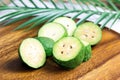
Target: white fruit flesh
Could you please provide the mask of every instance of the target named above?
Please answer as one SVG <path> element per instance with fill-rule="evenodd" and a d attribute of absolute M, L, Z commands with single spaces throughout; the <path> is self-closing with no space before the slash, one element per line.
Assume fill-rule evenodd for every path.
<path fill-rule="evenodd" d="M 76 24 L 72 19 L 65 17 L 60 17 L 56 19 L 53 21 L 61 24 L 67 29 L 68 35 L 68 36 L 72 36 L 74 31 L 76 28 Z"/>
<path fill-rule="evenodd" d="M 102 31 L 101 30 L 98 26 L 93 23 L 89 22 L 86 22 L 86 23 L 79 25 L 74 34 L 74 36 L 80 39 L 81 40 L 87 41 L 88 42 L 92 45 L 96 44 L 97 43 L 101 40 L 102 35 Z"/>
<path fill-rule="evenodd" d="M 38 68 L 44 64 L 45 63 L 46 55 L 43 47 L 41 43 L 37 40 L 32 38 L 27 38 L 29 39 L 25 39 L 20 46 L 20 55 L 23 61 L 29 66 L 34 68 Z"/>
<path fill-rule="evenodd" d="M 57 23 L 49 23 L 45 25 L 41 28 L 40 29 L 38 35 L 38 37 L 47 37 L 53 39 L 55 41 L 56 41 L 63 37 L 66 33 L 66 31 L 63 26 Z"/>
<path fill-rule="evenodd" d="M 60 40 L 54 45 L 53 50 L 53 54 L 56 59 L 63 61 L 67 61 L 75 58 L 79 53 L 82 48 L 82 46 L 79 40 L 73 37 L 67 37 L 65 38 L 64 38 Z"/>

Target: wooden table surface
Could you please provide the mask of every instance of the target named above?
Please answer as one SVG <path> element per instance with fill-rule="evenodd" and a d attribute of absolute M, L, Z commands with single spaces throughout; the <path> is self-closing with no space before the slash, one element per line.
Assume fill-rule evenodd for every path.
<path fill-rule="evenodd" d="M 120 34 L 118 34 L 110 30 L 106 29 L 103 30 L 103 34 L 102 41 L 97 45 L 92 48 L 92 58 L 88 61 L 82 64 L 76 68 L 72 70 L 65 70 L 61 68 L 53 62 L 50 58 L 46 60 L 48 61 L 47 62 L 44 67 L 41 68 L 36 70 L 31 69 L 22 64 L 18 56 L 18 49 L 20 42 L 24 39 L 29 37 L 33 37 L 37 36 L 38 28 L 25 32 L 24 30 L 12 31 L 13 29 L 14 28 L 20 24 L 22 22 L 19 22 L 14 24 L 13 24 L 3 28 L 0 28 L 0 80 L 120 80 Z M 25 21 L 21 21 L 23 22 Z"/>

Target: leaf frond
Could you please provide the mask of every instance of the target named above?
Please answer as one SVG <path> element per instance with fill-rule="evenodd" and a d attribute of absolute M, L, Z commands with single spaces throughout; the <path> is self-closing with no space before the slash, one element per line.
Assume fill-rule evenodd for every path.
<path fill-rule="evenodd" d="M 116 21 L 120 18 L 120 13 L 119 8 L 115 5 L 115 1 L 111 0 L 107 0 L 107 3 L 102 2 L 104 1 L 98 0 L 66 0 L 66 2 L 62 0 L 56 0 L 58 1 L 52 0 L 45 0 L 47 1 L 42 0 L 38 0 L 41 5 L 44 5 L 42 6 L 36 4 L 35 0 L 29 0 L 29 1 L 33 6 L 34 7 L 29 7 L 25 1 L 26 0 L 17 0 L 24 6 L 21 6 L 14 1 L 15 0 L 10 0 L 12 6 L 6 5 L 7 4 L 3 1 L 5 0 L 0 0 L 0 12 L 5 11 L 7 10 L 12 13 L 7 13 L 7 14 L 0 16 L 0 24 L 4 22 L 6 22 L 2 25 L 8 25 L 23 19 L 30 17 L 32 17 L 31 19 L 23 23 L 17 27 L 16 28 L 15 30 L 18 30 L 27 27 L 28 25 L 32 25 L 27 29 L 29 30 L 41 24 L 46 22 L 47 23 L 53 21 L 55 18 L 63 16 L 68 16 L 68 14 L 72 14 L 73 15 L 68 17 L 70 17 L 74 20 L 78 18 L 83 14 L 85 14 L 87 15 L 81 18 L 77 21 L 77 25 L 79 25 L 84 22 L 92 16 L 96 15 L 99 16 L 94 23 L 97 24 L 101 24 L 101 28 L 104 28 L 112 19 L 113 21 L 110 27 L 111 28 Z M 51 4 L 53 7 L 48 6 L 48 4 Z M 14 12 L 12 12 L 11 11 L 12 10 L 14 10 Z M 103 22 L 102 24 L 100 23 Z"/>

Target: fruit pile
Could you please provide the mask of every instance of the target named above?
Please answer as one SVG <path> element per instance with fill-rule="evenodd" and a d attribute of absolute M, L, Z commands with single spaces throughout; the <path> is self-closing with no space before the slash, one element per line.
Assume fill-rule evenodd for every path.
<path fill-rule="evenodd" d="M 91 22 L 86 22 L 82 24 L 77 27 L 75 22 L 70 18 L 64 17 L 60 17 L 56 19 L 53 22 L 49 23 L 46 24 L 41 27 L 38 33 L 38 37 L 34 38 L 28 38 L 22 41 L 22 42 L 19 47 L 19 55 L 22 61 L 30 67 L 36 69 L 41 67 L 45 64 L 46 60 L 46 58 L 51 56 L 56 63 L 62 67 L 66 68 L 67 69 L 72 69 L 76 67 L 81 64 L 81 63 L 89 60 L 92 54 L 91 47 L 92 46 L 96 44 L 101 40 L 102 36 L 102 32 L 100 28 L 98 26 Z"/>

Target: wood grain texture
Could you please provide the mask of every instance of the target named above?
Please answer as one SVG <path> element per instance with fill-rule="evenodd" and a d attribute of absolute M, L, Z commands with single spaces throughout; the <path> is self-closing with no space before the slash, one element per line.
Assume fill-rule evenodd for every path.
<path fill-rule="evenodd" d="M 48 59 L 44 67 L 41 68 L 36 70 L 31 69 L 24 65 L 20 60 L 18 56 L 18 48 L 21 41 L 26 38 L 31 37 L 35 37 L 39 28 L 34 29 L 30 31 L 26 32 L 23 30 L 16 31 L 12 31 L 13 29 L 14 28 L 20 24 L 21 22 L 19 22 L 14 24 L 3 28 L 0 28 L 0 80 L 120 80 L 120 40 L 120 35 L 114 32 L 107 29 L 104 29 L 103 32 L 103 36 L 101 42 L 92 48 L 92 58 L 88 61 L 83 63 L 79 66 L 76 68 L 72 70 L 65 70 L 60 67 L 54 63 L 53 62 L 50 58 Z M 21 21 L 23 22 L 25 21 Z"/>

